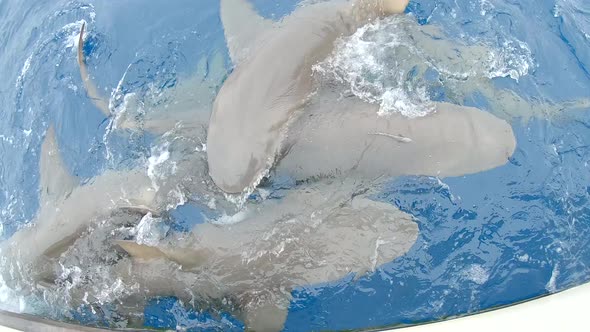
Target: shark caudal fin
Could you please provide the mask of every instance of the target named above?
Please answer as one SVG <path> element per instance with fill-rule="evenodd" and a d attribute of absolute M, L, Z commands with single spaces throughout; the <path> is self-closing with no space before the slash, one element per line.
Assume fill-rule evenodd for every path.
<path fill-rule="evenodd" d="M 136 242 L 128 240 L 117 240 L 113 242 L 129 254 L 132 258 L 143 261 L 149 261 L 161 259 L 166 259 L 174 262 L 182 266 L 183 269 L 190 269 L 203 264 L 210 258 L 210 251 L 204 249 L 198 250 L 194 249 L 176 248 L 170 248 L 151 246 L 136 243 Z"/>
<path fill-rule="evenodd" d="M 246 0 L 221 0 L 220 7 L 221 20 L 223 25 L 227 45 L 233 65 L 236 65 L 249 56 L 249 54 L 262 39 L 264 34 L 273 27 L 273 21 L 265 19 L 258 14 L 250 3 Z"/>
<path fill-rule="evenodd" d="M 44 141 L 41 147 L 41 154 L 39 163 L 40 181 L 40 189 L 41 207 L 45 204 L 52 204 L 66 197 L 70 194 L 74 187 L 78 185 L 80 181 L 76 177 L 72 176 L 66 168 L 60 154 L 57 144 L 55 130 L 52 125 L 47 131 Z"/>
<path fill-rule="evenodd" d="M 78 49 L 77 53 L 78 57 L 78 62 L 80 74 L 87 94 L 90 99 L 95 106 L 107 117 L 111 115 L 109 107 L 109 103 L 101 96 L 94 82 L 90 77 L 86 64 L 83 50 L 84 44 L 85 23 L 83 23 L 80 33 L 78 43 Z"/>

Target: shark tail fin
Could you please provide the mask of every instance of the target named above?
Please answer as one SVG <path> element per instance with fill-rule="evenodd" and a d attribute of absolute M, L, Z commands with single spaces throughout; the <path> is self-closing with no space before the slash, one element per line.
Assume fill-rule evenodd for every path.
<path fill-rule="evenodd" d="M 40 179 L 41 205 L 48 204 L 54 204 L 59 200 L 67 196 L 79 182 L 79 179 L 71 175 L 67 169 L 60 155 L 59 149 L 57 145 L 55 130 L 53 126 L 50 126 L 41 147 L 41 154 L 39 163 Z"/>
<path fill-rule="evenodd" d="M 249 56 L 249 51 L 251 51 L 260 40 L 262 35 L 272 28 L 273 22 L 262 17 L 257 13 L 251 3 L 246 0 L 221 0 L 220 5 L 221 20 L 223 24 L 227 44 L 232 62 L 236 65 Z"/>
<path fill-rule="evenodd" d="M 117 240 L 113 242 L 120 247 L 134 259 L 142 261 L 152 261 L 162 259 L 170 260 L 182 266 L 183 269 L 189 269 L 203 264 L 208 261 L 210 254 L 209 250 L 203 249 L 169 248 L 157 246 L 150 246 L 136 243 L 136 242 L 128 240 Z"/>
<path fill-rule="evenodd" d="M 86 24 L 83 22 L 81 29 L 78 42 L 78 46 L 77 53 L 79 69 L 82 80 L 87 94 L 90 99 L 95 106 L 107 117 L 111 115 L 109 107 L 109 103 L 101 96 L 94 82 L 89 75 L 87 66 L 85 61 L 84 50 L 84 36 Z"/>

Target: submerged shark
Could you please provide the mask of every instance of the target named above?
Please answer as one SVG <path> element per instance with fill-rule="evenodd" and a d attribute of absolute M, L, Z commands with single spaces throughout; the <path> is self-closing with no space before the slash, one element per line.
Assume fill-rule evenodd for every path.
<path fill-rule="evenodd" d="M 400 114 L 381 117 L 377 115 L 379 105 L 364 102 L 355 97 L 342 97 L 335 91 L 322 91 L 321 98 L 314 99 L 303 116 L 294 123 L 285 138 L 285 150 L 272 173 L 286 175 L 300 181 L 326 176 L 352 176 L 358 179 L 389 179 L 396 176 L 417 175 L 440 177 L 460 176 L 479 172 L 504 165 L 515 151 L 516 141 L 511 127 L 507 122 L 479 109 L 445 103 L 435 103 L 435 112 L 428 116 L 417 118 L 408 118 Z"/>
<path fill-rule="evenodd" d="M 372 201 L 363 194 L 354 195 L 353 188 L 358 188 L 358 184 L 336 181 L 332 183 L 317 183 L 290 190 L 282 200 L 267 200 L 242 212 L 242 221 L 234 224 L 200 224 L 188 235 L 179 240 L 167 240 L 156 246 L 138 244 L 133 241 L 116 241 L 119 245 L 133 257 L 133 262 L 120 262 L 120 275 L 126 284 L 138 283 L 141 290 L 151 294 L 173 295 L 188 301 L 194 296 L 207 303 L 226 303 L 220 307 L 228 309 L 244 321 L 250 331 L 277 331 L 283 328 L 291 298 L 291 291 L 296 287 L 338 280 L 350 274 L 360 277 L 407 252 L 417 239 L 418 228 L 411 216 L 386 203 Z"/>
<path fill-rule="evenodd" d="M 0 244 L 0 252 L 2 256 L 2 273 L 10 273 L 4 279 L 7 283 L 16 285 L 23 280 L 14 276 L 11 271 L 22 271 L 25 282 L 52 284 L 55 279 L 55 266 L 58 259 L 92 224 L 105 219 L 120 220 L 124 223 L 137 224 L 146 214 L 159 215 L 164 213 L 177 198 L 169 196 L 186 189 L 198 197 L 213 199 L 224 196 L 211 189 L 215 187 L 204 180 L 206 173 L 206 160 L 203 152 L 194 151 L 194 147 L 198 142 L 178 139 L 181 143 L 171 147 L 171 154 L 182 155 L 175 160 L 178 169 L 174 171 L 173 176 L 162 181 L 149 175 L 149 169 L 142 167 L 125 170 L 106 170 L 95 177 L 87 180 L 72 176 L 62 160 L 57 143 L 55 128 L 49 127 L 41 147 L 39 164 L 40 176 L 39 190 L 40 196 L 39 209 L 34 219 L 20 229 L 7 240 Z M 189 128 L 193 133 L 197 128 Z M 223 208 L 224 204 L 219 204 L 219 209 Z"/>
<path fill-rule="evenodd" d="M 240 224 L 222 224 L 206 223 L 196 226 L 189 236 L 153 246 L 120 239 L 113 242 L 129 254 L 118 262 L 116 274 L 122 278 L 140 284 L 151 295 L 175 295 L 185 299 L 191 293 L 211 302 L 235 299 L 234 311 L 254 330 L 279 330 L 284 323 L 292 289 L 299 286 L 337 280 L 352 272 L 360 276 L 404 254 L 415 241 L 418 229 L 411 217 L 391 205 L 369 200 L 369 189 L 394 176 L 413 174 L 446 177 L 478 172 L 505 164 L 515 148 L 514 134 L 506 122 L 478 109 L 443 103 L 435 104 L 437 112 L 424 118 L 410 119 L 402 116 L 378 117 L 375 105 L 350 97 L 341 97 L 338 85 L 316 87 L 310 67 L 331 52 L 335 39 L 352 33 L 361 25 L 389 14 L 404 12 L 407 0 L 364 0 L 324 3 L 301 8 L 279 23 L 272 23 L 259 17 L 245 0 L 221 0 L 221 13 L 231 57 L 236 67 L 216 96 L 211 119 L 201 109 L 183 133 L 197 140 L 207 137 L 207 159 L 193 149 L 186 151 L 168 185 L 156 188 L 144 169 L 124 171 L 108 171 L 84 184 L 68 175 L 59 157 L 53 130 L 48 130 L 41 156 L 41 206 L 33 226 L 21 230 L 0 248 L 4 255 L 33 269 L 70 250 L 75 239 L 94 220 L 130 210 L 132 223 L 148 212 L 156 214 L 162 211 L 167 190 L 190 182 L 193 190 L 206 190 L 190 179 L 190 172 L 209 172 L 214 183 L 225 193 L 238 193 L 256 185 L 269 171 L 290 176 L 304 183 L 289 191 L 282 200 L 266 200 L 259 204 L 246 204 Z M 78 51 L 80 72 L 88 94 L 98 108 L 110 116 L 113 108 L 100 97 L 89 76 L 83 57 L 83 26 Z M 154 119 L 154 131 L 163 131 L 171 122 L 160 124 Z M 30 246 L 21 246 L 24 240 L 36 242 Z"/>
<path fill-rule="evenodd" d="M 87 183 L 81 185 L 81 180 L 70 175 L 63 163 L 56 142 L 55 130 L 50 126 L 41 148 L 41 155 L 39 164 L 40 174 L 40 201 L 38 214 L 31 223 L 18 231 L 9 239 L 0 245 L 2 256 L 10 258 L 22 265 L 43 265 L 44 259 L 59 256 L 97 216 L 108 216 L 119 210 L 124 210 L 133 214 L 156 210 L 154 203 L 156 194 L 148 177 L 142 169 L 132 170 L 127 172 L 107 171 L 101 176 L 92 179 Z"/>
<path fill-rule="evenodd" d="M 256 186 L 275 161 L 283 142 L 283 136 L 289 125 L 303 110 L 307 99 L 313 90 L 312 66 L 329 55 L 333 51 L 335 41 L 340 37 L 352 34 L 360 27 L 371 21 L 389 15 L 402 13 L 407 5 L 409 0 L 357 0 L 349 2 L 335 1 L 310 5 L 299 9 L 278 23 L 262 19 L 246 0 L 221 0 L 221 15 L 230 54 L 236 68 L 224 83 L 214 102 L 207 135 L 209 173 L 219 188 L 229 193 L 238 193 Z"/>

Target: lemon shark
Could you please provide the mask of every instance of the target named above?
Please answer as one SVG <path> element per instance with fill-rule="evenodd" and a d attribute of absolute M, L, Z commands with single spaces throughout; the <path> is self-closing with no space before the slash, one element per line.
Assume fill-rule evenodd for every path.
<path fill-rule="evenodd" d="M 62 253 L 98 215 L 108 216 L 120 210 L 125 210 L 132 214 L 143 213 L 157 208 L 154 203 L 156 194 L 144 170 L 139 169 L 125 172 L 107 170 L 102 176 L 95 177 L 83 185 L 81 180 L 71 175 L 66 169 L 57 147 L 54 128 L 50 127 L 42 144 L 39 164 L 40 174 L 40 198 L 39 209 L 36 216 L 30 223 L 19 230 L 8 239 L 0 244 L 0 251 L 4 257 L 3 270 L 9 270 L 7 264 L 14 268 L 18 266 L 25 267 L 26 271 L 42 274 L 31 278 L 39 280 L 44 278 L 42 267 L 50 260 Z M 13 278 L 3 278 L 8 281 Z"/>
<path fill-rule="evenodd" d="M 300 8 L 278 23 L 266 20 L 257 15 L 251 4 L 244 0 L 221 0 L 221 17 L 231 58 L 235 66 L 234 70 L 224 83 L 217 95 L 213 107 L 207 135 L 209 172 L 214 182 L 223 190 L 229 193 L 238 193 L 255 187 L 275 161 L 283 142 L 282 137 L 290 124 L 303 110 L 308 97 L 313 90 L 312 66 L 329 55 L 333 51 L 335 41 L 340 37 L 352 34 L 361 26 L 385 16 L 402 13 L 407 5 L 409 0 L 376 0 L 334 1 L 310 5 Z"/>
<path fill-rule="evenodd" d="M 293 123 L 285 138 L 284 150 L 272 173 L 290 176 L 299 181 L 326 176 L 352 176 L 359 179 L 389 179 L 396 176 L 409 175 L 433 176 L 442 178 L 476 173 L 504 165 L 515 151 L 516 143 L 512 128 L 507 122 L 479 109 L 447 103 L 435 103 L 435 112 L 425 117 L 408 118 L 400 114 L 394 114 L 384 117 L 377 116 L 379 105 L 364 102 L 353 96 L 343 97 L 331 88 L 322 88 L 301 117 Z"/>
<path fill-rule="evenodd" d="M 105 219 L 111 221 L 94 228 L 117 227 L 123 225 L 135 225 L 147 213 L 157 214 L 162 209 L 160 199 L 170 188 L 155 189 L 144 169 L 124 171 L 108 170 L 85 183 L 70 175 L 63 162 L 57 144 L 55 130 L 50 126 L 41 148 L 40 167 L 40 208 L 34 220 L 0 245 L 3 279 L 8 286 L 34 293 L 41 288 L 68 298 L 67 304 L 75 308 L 87 299 L 99 298 L 106 285 L 91 284 L 104 281 L 104 272 L 109 271 L 109 278 L 123 281 L 123 285 L 134 285 L 135 292 L 117 298 L 123 309 L 136 308 L 150 297 L 174 295 L 186 301 L 197 299 L 206 305 L 229 310 L 244 320 L 248 328 L 257 331 L 276 331 L 281 329 L 287 316 L 292 290 L 296 287 L 338 280 L 348 275 L 354 275 L 358 278 L 392 261 L 409 250 L 417 238 L 418 228 L 412 217 L 389 204 L 371 200 L 368 188 L 379 183 L 349 178 L 340 180 L 324 179 L 290 189 L 284 198 L 246 205 L 234 218 L 236 222 L 213 221 L 197 225 L 190 233 L 166 238 L 157 245 L 140 244 L 133 240 L 122 240 L 107 229 L 92 230 L 90 226 Z M 68 283 L 64 291 L 62 284 L 54 284 L 57 270 L 70 268 L 63 264 L 70 257 L 76 257 L 76 268 L 86 271 L 99 271 L 102 275 L 89 278 L 80 284 Z M 96 257 L 117 251 L 119 246 L 125 253 L 112 268 L 91 266 L 101 261 Z M 190 171 L 199 166 L 195 157 L 177 166 Z M 108 247 L 90 251 L 86 244 L 106 242 Z M 107 238 L 84 241 L 102 234 Z M 82 266 L 81 261 L 92 265 Z"/>
<path fill-rule="evenodd" d="M 194 300 L 205 305 L 228 310 L 244 321 L 248 330 L 261 331 L 278 331 L 283 327 L 291 300 L 291 291 L 296 287 L 340 280 L 348 275 L 359 278 L 406 253 L 415 242 L 419 229 L 411 216 L 386 203 L 371 200 L 364 188 L 367 183 L 346 180 L 329 182 L 323 181 L 291 189 L 282 200 L 266 200 L 258 205 L 250 205 L 240 213 L 240 223 L 206 223 L 197 225 L 190 234 L 164 240 L 158 245 L 139 244 L 131 240 L 114 241 L 131 255 L 132 259 L 119 261 L 115 274 L 126 284 L 140 285 L 137 296 L 119 300 L 126 303 L 142 303 L 144 294 L 175 296 L 187 302 Z"/>
<path fill-rule="evenodd" d="M 311 67 L 330 55 L 337 39 L 352 34 L 361 26 L 375 20 L 404 11 L 408 1 L 362 1 L 321 3 L 300 8 L 277 24 L 260 18 L 246 0 L 221 0 L 221 14 L 229 50 L 235 68 L 221 88 L 215 100 L 208 129 L 207 150 L 209 173 L 215 183 L 225 192 L 234 193 L 251 190 L 277 163 L 281 170 L 301 176 L 311 177 L 354 168 L 357 173 L 375 178 L 408 174 L 444 176 L 468 174 L 492 168 L 505 163 L 514 150 L 515 140 L 508 123 L 480 110 L 444 103 L 436 104 L 434 114 L 417 120 L 397 115 L 379 118 L 377 106 L 350 98 L 338 98 L 338 88 L 317 88 Z"/>

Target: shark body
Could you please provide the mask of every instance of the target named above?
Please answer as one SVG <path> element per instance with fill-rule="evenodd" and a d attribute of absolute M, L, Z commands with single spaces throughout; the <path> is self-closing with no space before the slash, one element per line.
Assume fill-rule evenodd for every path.
<path fill-rule="evenodd" d="M 351 274 L 361 277 L 402 255 L 410 249 L 418 236 L 418 228 L 411 216 L 386 203 L 372 201 L 364 195 L 352 196 L 359 183 L 334 181 L 333 183 L 318 183 L 293 189 L 281 200 L 267 200 L 242 212 L 243 220 L 234 224 L 200 224 L 188 235 L 179 240 L 168 240 L 156 246 L 141 245 L 133 241 L 116 241 L 119 245 L 133 257 L 132 262 L 121 262 L 120 272 L 126 283 L 139 283 L 144 291 L 153 294 L 173 295 L 188 301 L 194 296 L 209 303 L 232 303 L 224 308 L 231 310 L 246 323 L 247 328 L 256 331 L 277 331 L 282 329 L 289 307 L 292 290 L 299 286 L 335 281 Z"/>
<path fill-rule="evenodd" d="M 364 1 L 320 4 L 300 9 L 277 25 L 260 18 L 245 0 L 221 0 L 222 17 L 231 57 L 237 66 L 216 97 L 211 118 L 201 111 L 194 118 L 187 112 L 183 118 L 195 141 L 207 138 L 207 160 L 194 151 L 187 150 L 169 184 L 156 190 L 144 169 L 125 171 L 108 171 L 83 185 L 67 175 L 60 160 L 52 129 L 47 134 L 40 163 L 42 186 L 41 208 L 32 227 L 21 230 L 2 247 L 3 252 L 30 266 L 71 249 L 72 240 L 93 220 L 124 210 L 143 213 L 162 210 L 161 194 L 181 183 L 193 172 L 201 173 L 208 169 L 214 183 L 225 193 L 239 193 L 252 186 L 274 165 L 273 172 L 287 175 L 306 183 L 289 191 L 283 199 L 246 205 L 243 220 L 236 224 L 200 224 L 185 239 L 170 239 L 158 245 L 147 245 L 127 240 L 109 239 L 129 254 L 117 263 L 116 274 L 123 279 L 140 284 L 151 295 L 175 295 L 185 299 L 194 294 L 205 300 L 235 299 L 234 311 L 243 318 L 249 329 L 276 331 L 283 326 L 289 304 L 291 290 L 299 286 L 337 280 L 351 273 L 359 276 L 382 266 L 407 252 L 417 237 L 417 226 L 410 216 L 391 205 L 370 200 L 367 190 L 390 177 L 410 174 L 446 177 L 474 173 L 502 165 L 513 152 L 515 144 L 511 128 L 506 122 L 480 110 L 444 103 L 436 104 L 437 112 L 429 117 L 412 120 L 401 116 L 379 117 L 375 106 L 355 98 L 340 98 L 337 87 L 320 87 L 314 96 L 309 95 L 316 89 L 310 67 L 331 53 L 336 38 L 353 33 L 360 25 L 388 14 L 403 12 L 407 1 Z M 110 116 L 112 112 L 95 92 L 83 59 L 82 44 L 83 27 L 79 47 L 80 72 L 89 96 L 97 107 Z M 166 132 L 172 121 L 157 117 L 149 121 L 155 132 Z M 30 237 L 36 244 L 26 249 L 18 244 Z M 128 299 L 138 303 L 138 295 Z M 295 45 L 295 52 L 285 49 Z"/>
<path fill-rule="evenodd" d="M 297 118 L 303 110 L 307 100 L 313 89 L 312 66 L 329 55 L 333 51 L 335 39 L 354 33 L 360 26 L 384 16 L 403 12 L 408 1 L 404 0 L 373 1 L 357 0 L 350 2 L 335 1 L 307 6 L 302 8 L 275 24 L 258 16 L 250 4 L 243 0 L 222 0 L 221 5 L 221 15 L 229 50 L 235 69 L 224 83 L 216 98 L 210 120 L 207 140 L 209 173 L 219 188 L 229 193 L 238 193 L 256 186 L 265 173 L 275 162 L 290 122 Z"/>
<path fill-rule="evenodd" d="M 90 223 L 100 216 L 106 217 L 120 210 L 126 210 L 133 215 L 155 209 L 155 192 L 145 171 L 138 169 L 125 172 L 108 171 L 80 186 L 80 179 L 71 176 L 64 166 L 56 141 L 54 128 L 50 127 L 41 148 L 40 167 L 40 208 L 30 226 L 26 226 L 19 230 L 9 239 L 1 244 L 0 250 L 4 256 L 9 259 L 12 266 L 20 265 L 34 270 L 38 266 L 41 274 L 45 272 L 42 268 L 47 261 L 58 256 L 71 245 Z M 44 275 L 34 277 L 42 279 Z"/>

